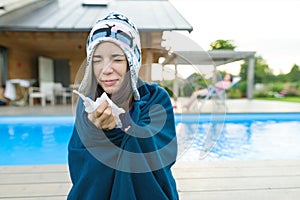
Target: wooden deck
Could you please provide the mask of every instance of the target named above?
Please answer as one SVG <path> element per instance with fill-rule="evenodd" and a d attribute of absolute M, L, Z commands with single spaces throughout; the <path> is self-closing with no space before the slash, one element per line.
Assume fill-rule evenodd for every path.
<path fill-rule="evenodd" d="M 298 200 L 300 196 L 300 160 L 293 160 L 289 161 L 250 161 L 198 162 L 177 162 L 176 166 L 172 169 L 176 179 L 180 196 L 182 200 L 240 200 L 238 199 L 247 200 Z M 64 200 L 71 186 L 69 177 L 67 165 L 40 165 L 38 166 L 0 166 L 0 199 L 19 200 L 35 200 L 39 199 L 48 200 Z"/>

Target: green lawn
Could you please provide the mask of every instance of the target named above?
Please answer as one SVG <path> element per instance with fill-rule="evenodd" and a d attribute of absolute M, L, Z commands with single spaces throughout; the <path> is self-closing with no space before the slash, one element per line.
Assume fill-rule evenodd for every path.
<path fill-rule="evenodd" d="M 257 100 L 271 100 L 278 101 L 289 102 L 293 102 L 300 103 L 300 97 L 287 97 L 279 98 L 271 97 L 267 97 L 263 98 L 259 97 L 260 98 L 254 98 Z"/>

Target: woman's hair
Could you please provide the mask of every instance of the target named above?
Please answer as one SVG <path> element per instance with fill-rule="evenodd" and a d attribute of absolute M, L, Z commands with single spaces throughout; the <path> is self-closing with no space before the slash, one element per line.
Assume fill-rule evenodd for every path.
<path fill-rule="evenodd" d="M 228 74 L 230 75 L 230 82 L 234 81 L 233 80 L 233 75 L 232 74 Z"/>

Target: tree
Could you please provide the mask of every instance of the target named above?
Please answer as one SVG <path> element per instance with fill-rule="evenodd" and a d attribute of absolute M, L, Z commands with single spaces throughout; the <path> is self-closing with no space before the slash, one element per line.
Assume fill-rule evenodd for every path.
<path fill-rule="evenodd" d="M 254 60 L 255 60 L 254 79 L 254 83 L 267 83 L 273 80 L 274 78 L 274 76 L 271 69 L 269 67 L 265 60 L 260 56 L 255 56 Z M 242 80 L 247 80 L 247 76 L 249 63 L 247 59 L 242 65 L 241 63 L 240 77 L 241 75 Z"/>
<path fill-rule="evenodd" d="M 298 82 L 300 79 L 300 67 L 298 65 L 294 64 L 291 70 L 287 75 L 287 77 L 288 81 L 293 82 Z"/>
<path fill-rule="evenodd" d="M 219 50 L 223 49 L 228 50 L 233 50 L 237 47 L 234 44 L 233 40 L 219 40 L 221 39 L 217 40 L 211 43 L 210 46 L 212 50 Z"/>

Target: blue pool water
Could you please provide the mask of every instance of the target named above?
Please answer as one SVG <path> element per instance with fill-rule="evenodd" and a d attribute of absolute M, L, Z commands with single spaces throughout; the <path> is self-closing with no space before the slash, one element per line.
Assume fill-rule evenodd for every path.
<path fill-rule="evenodd" d="M 34 117 L 29 117 L 0 117 L 0 165 L 21 165 L 44 164 L 60 164 L 67 163 L 67 144 L 73 129 L 73 118 L 68 116 L 58 117 L 46 117 L 42 116 Z"/>
<path fill-rule="evenodd" d="M 220 136 L 209 153 L 204 160 L 239 160 L 294 159 L 300 159 L 300 113 L 290 113 L 288 114 L 227 114 L 225 117 L 225 122 Z M 23 165 L 46 164 L 67 164 L 67 145 L 73 129 L 73 116 L 27 117 L 0 117 L 0 165 Z M 186 141 L 179 137 L 179 144 L 186 143 L 191 144 L 185 146 L 185 151 L 180 153 L 179 159 L 193 161 L 199 159 L 199 150 L 203 145 L 206 132 L 205 127 L 210 123 L 211 115 L 176 115 L 177 122 L 176 125 L 179 131 L 193 137 L 187 137 L 190 141 Z"/>
<path fill-rule="evenodd" d="M 206 160 L 271 160 L 300 159 L 300 113 L 287 113 L 289 114 L 282 113 L 278 114 L 227 114 L 225 117 L 224 125 L 221 133 L 216 143 L 204 159 Z M 196 127 L 201 130 L 200 134 L 196 134 L 193 144 L 188 149 L 180 158 L 180 160 L 189 161 L 199 160 L 199 152 L 202 148 L 204 139 L 203 139 L 202 134 L 206 131 L 202 129 L 207 125 L 205 121 Z M 186 129 L 188 129 L 195 124 L 191 121 L 189 125 L 185 124 Z M 191 118 L 198 116 L 189 116 Z"/>

